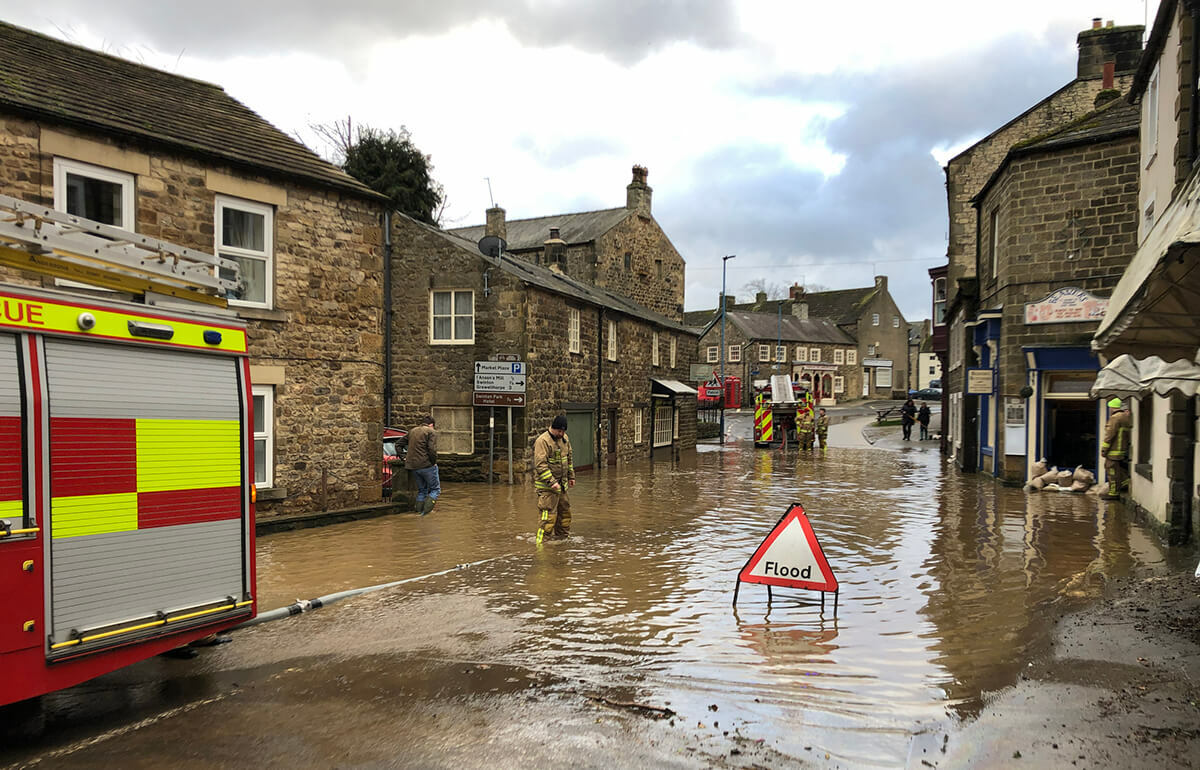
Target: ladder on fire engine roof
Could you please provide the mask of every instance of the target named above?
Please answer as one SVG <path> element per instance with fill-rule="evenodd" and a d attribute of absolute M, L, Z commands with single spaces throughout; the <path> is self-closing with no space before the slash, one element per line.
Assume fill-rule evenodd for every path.
<path fill-rule="evenodd" d="M 226 293 L 239 287 L 239 264 L 234 260 L 198 251 L 0 194 L 0 264 L 59 278 L 77 281 L 109 289 L 140 294 L 155 292 L 180 299 L 224 307 Z"/>

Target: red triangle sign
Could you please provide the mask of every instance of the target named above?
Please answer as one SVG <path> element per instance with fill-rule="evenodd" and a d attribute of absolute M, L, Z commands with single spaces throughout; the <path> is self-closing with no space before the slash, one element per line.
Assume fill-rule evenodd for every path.
<path fill-rule="evenodd" d="M 838 592 L 838 583 L 831 569 L 802 506 L 796 502 L 783 516 L 749 559 L 738 575 L 738 580 L 744 582 L 831 592 Z"/>

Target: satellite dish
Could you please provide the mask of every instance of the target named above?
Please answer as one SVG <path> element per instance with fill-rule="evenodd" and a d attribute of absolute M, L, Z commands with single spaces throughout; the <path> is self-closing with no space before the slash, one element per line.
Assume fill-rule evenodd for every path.
<path fill-rule="evenodd" d="M 487 235 L 480 239 L 478 243 L 479 251 L 484 255 L 492 258 L 498 261 L 507 244 L 505 240 L 497 236 Z"/>

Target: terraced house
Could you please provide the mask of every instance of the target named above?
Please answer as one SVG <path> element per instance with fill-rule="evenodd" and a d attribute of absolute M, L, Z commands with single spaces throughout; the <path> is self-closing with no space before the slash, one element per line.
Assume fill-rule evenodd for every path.
<path fill-rule="evenodd" d="M 379 501 L 381 494 L 380 433 L 383 415 L 382 230 L 383 198 L 321 159 L 215 85 L 160 71 L 0 22 L 0 193 L 203 251 L 235 258 L 240 264 L 242 288 L 229 298 L 229 311 L 247 324 L 254 387 L 256 467 L 259 517 Z M 121 297 L 83 284 L 2 268 L 1 279 L 73 292 L 154 302 L 154 297 Z"/>

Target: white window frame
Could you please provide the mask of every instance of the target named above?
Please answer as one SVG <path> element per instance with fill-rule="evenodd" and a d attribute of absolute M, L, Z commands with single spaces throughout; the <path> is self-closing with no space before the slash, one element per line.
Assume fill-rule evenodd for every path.
<path fill-rule="evenodd" d="M 797 363 L 806 363 L 808 359 L 807 356 L 807 348 L 802 346 L 797 346 L 796 349 L 796 359 L 795 359 Z"/>
<path fill-rule="evenodd" d="M 262 420 L 264 431 L 254 431 L 253 441 L 256 448 L 259 441 L 265 441 L 264 455 L 266 459 L 263 481 L 257 481 L 259 468 L 255 466 L 255 488 L 260 489 L 268 489 L 273 487 L 274 465 L 274 407 L 275 385 L 252 385 L 252 400 L 263 399 Z"/>
<path fill-rule="evenodd" d="M 846 365 L 857 365 L 857 350 L 851 349 L 846 351 Z"/>
<path fill-rule="evenodd" d="M 834 349 L 833 354 L 833 363 L 836 365 L 845 365 L 845 357 L 846 351 L 843 349 Z"/>
<path fill-rule="evenodd" d="M 787 346 L 783 345 L 777 345 L 775 351 L 775 360 L 778 362 L 787 362 Z"/>
<path fill-rule="evenodd" d="M 814 363 L 821 361 L 821 349 L 817 347 L 809 349 L 809 360 Z"/>
<path fill-rule="evenodd" d="M 944 325 L 946 321 L 945 316 L 946 300 L 946 277 L 938 277 L 934 282 L 933 321 L 935 326 Z"/>
<path fill-rule="evenodd" d="M 634 444 L 639 446 L 642 442 L 643 436 L 643 423 L 644 407 L 634 407 Z"/>
<path fill-rule="evenodd" d="M 1145 131 L 1143 135 L 1145 168 L 1149 168 L 1157 157 L 1159 125 L 1160 73 L 1160 65 L 1156 62 L 1147 84 L 1144 98 L 1145 102 Z"/>
<path fill-rule="evenodd" d="M 899 316 L 893 316 L 893 328 L 899 328 L 900 324 L 900 321 Z"/>
<path fill-rule="evenodd" d="M 833 393 L 845 393 L 845 377 L 841 375 L 833 375 Z"/>
<path fill-rule="evenodd" d="M 765 362 L 770 361 L 770 345 L 764 344 L 759 344 L 758 349 L 758 362 Z"/>
<path fill-rule="evenodd" d="M 214 206 L 214 251 L 220 255 L 262 261 L 264 265 L 264 302 L 229 298 L 229 305 L 273 309 L 274 289 L 274 258 L 273 254 L 274 208 L 269 205 L 229 196 L 216 195 Z M 264 248 L 261 252 L 251 249 L 223 245 L 223 212 L 227 208 L 263 216 Z"/>
<path fill-rule="evenodd" d="M 618 357 L 618 342 L 617 338 L 618 330 L 616 320 L 608 320 L 608 327 L 607 352 L 607 360 L 612 361 L 616 361 Z"/>
<path fill-rule="evenodd" d="M 53 161 L 53 178 L 54 208 L 67 214 L 67 173 L 87 177 L 114 184 L 121 185 L 122 220 L 112 225 L 130 231 L 136 231 L 135 201 L 136 197 L 135 177 L 131 174 L 64 158 L 55 157 Z"/>
<path fill-rule="evenodd" d="M 669 347 L 669 365 L 672 370 L 677 366 L 677 339 L 673 334 L 670 338 Z"/>
<path fill-rule="evenodd" d="M 678 407 L 673 407 L 673 439 L 677 440 L 679 439 L 680 411 Z"/>
<path fill-rule="evenodd" d="M 707 347 L 706 356 L 706 363 L 719 363 L 720 357 L 720 345 L 711 345 Z"/>
<path fill-rule="evenodd" d="M 893 376 L 892 367 L 884 367 L 875 367 L 875 386 L 877 389 L 884 388 L 892 388 Z"/>
<path fill-rule="evenodd" d="M 652 332 L 651 351 L 651 361 L 653 367 L 660 367 L 659 342 L 659 333 L 656 331 Z"/>
<path fill-rule="evenodd" d="M 429 289 L 429 341 L 431 345 L 474 345 L 476 326 L 474 315 L 474 290 L 467 289 L 443 288 L 445 289 Z M 434 306 L 434 298 L 436 294 L 447 294 L 451 295 L 449 319 L 451 319 L 450 327 L 451 337 L 447 339 L 435 339 L 434 334 L 435 323 Z M 455 319 L 462 315 L 455 313 L 456 302 L 458 294 L 470 294 L 471 300 L 471 335 L 469 339 L 458 339 L 454 337 L 456 328 Z M 443 315 L 435 317 L 447 317 Z"/>
<path fill-rule="evenodd" d="M 569 311 L 568 352 L 573 353 L 581 353 L 581 330 L 580 309 L 571 307 Z"/>
<path fill-rule="evenodd" d="M 728 348 L 728 352 L 727 361 L 734 363 L 741 362 L 741 347 L 738 345 L 730 345 Z"/>
<path fill-rule="evenodd" d="M 434 420 L 437 433 L 439 455 L 450 455 L 467 456 L 475 454 L 474 441 L 474 408 L 470 406 L 452 405 L 441 405 L 431 407 L 431 414 Z M 469 419 L 467 430 L 450 430 L 448 425 L 447 410 L 463 411 Z M 455 450 L 456 440 L 464 435 L 467 439 L 467 444 L 471 450 L 464 452 Z"/>
<path fill-rule="evenodd" d="M 672 442 L 673 414 L 674 410 L 664 403 L 654 410 L 654 421 L 652 439 L 653 447 L 669 446 Z"/>
<path fill-rule="evenodd" d="M 880 315 L 877 313 L 872 313 L 872 326 L 880 326 Z"/>

